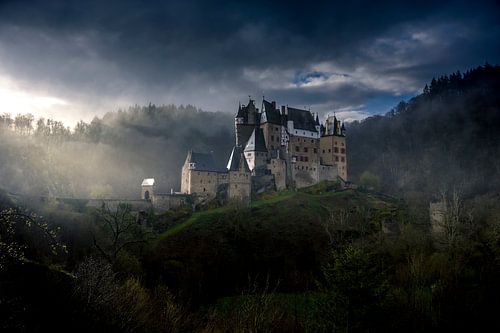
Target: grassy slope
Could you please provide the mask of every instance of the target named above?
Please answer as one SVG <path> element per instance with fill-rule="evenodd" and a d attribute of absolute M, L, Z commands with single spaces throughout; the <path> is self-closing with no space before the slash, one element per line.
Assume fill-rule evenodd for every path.
<path fill-rule="evenodd" d="M 223 295 L 231 295 L 237 290 L 248 287 L 249 279 L 263 279 L 267 276 L 274 281 L 280 281 L 280 290 L 308 290 L 314 283 L 315 278 L 329 248 L 329 240 L 322 224 L 329 216 L 331 211 L 337 209 L 347 209 L 354 212 L 359 209 L 369 210 L 374 226 L 383 219 L 392 218 L 399 213 L 398 204 L 395 200 L 378 195 L 352 190 L 346 190 L 335 192 L 287 191 L 268 194 L 259 197 L 247 206 L 232 204 L 223 207 L 197 212 L 167 230 L 159 236 L 144 258 L 144 263 L 153 274 L 152 279 L 164 279 L 171 285 L 187 290 L 191 289 L 199 297 L 206 297 L 208 302 Z"/>
<path fill-rule="evenodd" d="M 294 220 L 298 216 L 304 216 L 310 218 L 327 218 L 329 211 L 333 209 L 351 209 L 362 206 L 375 210 L 375 219 L 379 221 L 384 218 L 388 218 L 397 213 L 397 203 L 393 198 L 349 189 L 342 191 L 321 193 L 317 194 L 312 194 L 305 192 L 285 191 L 262 195 L 256 200 L 252 201 L 248 208 L 250 209 L 251 215 L 246 216 L 246 220 L 253 222 L 280 219 L 289 219 Z M 233 206 L 225 206 L 223 207 L 196 212 L 186 220 L 173 226 L 161 234 L 158 238 L 159 242 L 168 237 L 190 228 L 194 224 L 203 229 L 203 224 L 219 219 L 231 213 L 236 208 Z"/>

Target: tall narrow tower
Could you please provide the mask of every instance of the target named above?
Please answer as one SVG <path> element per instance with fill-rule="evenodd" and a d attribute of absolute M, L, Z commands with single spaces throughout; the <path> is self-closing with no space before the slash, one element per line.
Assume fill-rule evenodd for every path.
<path fill-rule="evenodd" d="M 251 99 L 245 107 L 240 105 L 237 113 L 235 117 L 235 128 L 236 146 L 241 147 L 245 146 L 252 133 L 255 128 L 259 126 L 260 120 L 260 114 L 258 108 L 255 107 L 255 101 Z"/>
<path fill-rule="evenodd" d="M 344 124 L 335 117 L 335 116 L 326 118 L 325 126 L 325 130 L 320 139 L 320 151 L 321 163 L 325 165 L 337 166 L 338 175 L 344 180 L 347 181 L 347 156 L 346 137 L 345 139 L 346 131 Z"/>

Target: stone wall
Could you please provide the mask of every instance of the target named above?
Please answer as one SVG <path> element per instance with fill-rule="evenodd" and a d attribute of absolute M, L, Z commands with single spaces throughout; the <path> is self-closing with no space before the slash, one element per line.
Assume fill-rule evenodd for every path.
<path fill-rule="evenodd" d="M 154 209 L 159 212 L 166 211 L 173 208 L 188 204 L 188 195 L 176 194 L 158 194 L 154 196 L 152 201 Z"/>
<path fill-rule="evenodd" d="M 227 181 L 227 173 L 211 172 L 207 171 L 189 170 L 189 184 L 187 194 L 192 194 L 196 193 L 198 196 L 211 197 L 215 197 L 217 192 L 218 185 L 225 180 Z"/>
<path fill-rule="evenodd" d="M 318 170 L 319 170 L 318 175 L 318 181 L 322 181 L 325 180 L 329 181 L 333 181 L 337 180 L 338 172 L 337 166 L 319 165 Z"/>
<path fill-rule="evenodd" d="M 272 175 L 274 176 L 275 186 L 278 191 L 286 189 L 286 171 L 287 173 L 286 166 L 286 161 L 282 159 L 275 158 L 271 159 L 267 167 L 271 172 Z"/>
<path fill-rule="evenodd" d="M 264 138 L 266 143 L 266 147 L 270 150 L 280 149 L 281 145 L 281 125 L 279 125 L 268 123 L 266 123 L 260 126 L 263 130 Z"/>
<path fill-rule="evenodd" d="M 250 201 L 251 191 L 251 174 L 247 172 L 237 171 L 228 171 L 229 176 L 228 197 L 230 199 L 236 199 L 246 201 Z"/>

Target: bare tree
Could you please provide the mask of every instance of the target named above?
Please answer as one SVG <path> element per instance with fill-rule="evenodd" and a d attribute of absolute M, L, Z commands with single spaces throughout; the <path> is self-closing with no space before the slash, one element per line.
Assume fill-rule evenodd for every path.
<path fill-rule="evenodd" d="M 349 222 L 350 214 L 348 209 L 340 209 L 338 210 L 331 210 L 329 213 L 329 217 L 325 220 L 323 220 L 322 224 L 328 237 L 331 245 L 344 241 L 345 234 L 349 227 Z"/>
<path fill-rule="evenodd" d="M 128 204 L 120 203 L 111 209 L 109 204 L 103 203 L 102 207 L 96 211 L 96 218 L 97 232 L 92 231 L 94 245 L 99 252 L 109 263 L 113 264 L 122 250 L 131 245 L 145 242 L 144 233 L 131 211 L 131 206 Z"/>
<path fill-rule="evenodd" d="M 116 296 L 118 288 L 118 284 L 115 278 L 115 274 L 112 269 L 110 264 L 105 260 L 93 257 L 88 257 L 79 265 L 75 274 L 76 278 L 75 288 L 75 292 L 84 302 L 86 309 L 99 310 L 111 303 Z"/>
<path fill-rule="evenodd" d="M 455 188 L 449 196 L 446 191 L 442 190 L 440 194 L 440 200 L 437 206 L 435 203 L 433 210 L 438 210 L 437 218 L 433 216 L 432 226 L 436 241 L 441 245 L 450 250 L 455 250 L 464 231 L 471 229 L 474 220 L 473 211 L 466 211 L 460 192 Z"/>

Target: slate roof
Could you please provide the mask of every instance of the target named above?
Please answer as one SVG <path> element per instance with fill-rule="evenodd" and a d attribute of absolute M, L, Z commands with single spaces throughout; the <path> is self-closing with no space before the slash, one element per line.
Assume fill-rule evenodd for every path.
<path fill-rule="evenodd" d="M 246 145 L 244 150 L 245 152 L 252 151 L 266 152 L 268 151 L 265 144 L 264 134 L 262 129 L 260 128 L 255 128 L 250 137 Z"/>
<path fill-rule="evenodd" d="M 227 170 L 230 171 L 236 171 L 240 170 L 240 167 L 243 166 L 243 167 L 246 172 L 250 172 L 250 170 L 246 160 L 244 156 L 243 151 L 241 147 L 235 146 L 232 151 L 227 165 Z"/>
<path fill-rule="evenodd" d="M 199 171 L 221 172 L 225 172 L 226 170 L 220 167 L 216 162 L 214 157 L 212 153 L 200 153 L 189 151 L 187 159 L 187 163 L 193 163 L 193 169 Z"/>
<path fill-rule="evenodd" d="M 247 105 L 246 106 L 242 106 L 240 105 L 237 113 L 235 117 L 236 118 L 243 118 L 245 124 L 252 124 L 259 123 L 260 115 L 258 112 L 258 110 L 255 106 L 255 101 L 250 99 Z"/>
<path fill-rule="evenodd" d="M 311 131 L 316 131 L 316 122 L 313 116 L 310 111 L 304 110 L 288 107 L 288 121 L 293 121 L 294 127 L 295 129 L 299 129 Z"/>
<path fill-rule="evenodd" d="M 245 118 L 245 114 L 244 110 L 241 105 L 240 103 L 236 117 L 237 118 Z"/>
<path fill-rule="evenodd" d="M 261 123 L 265 123 L 266 122 L 281 125 L 282 121 L 280 112 L 274 107 L 272 103 L 265 100 L 263 100 L 263 107 L 261 119 Z"/>

